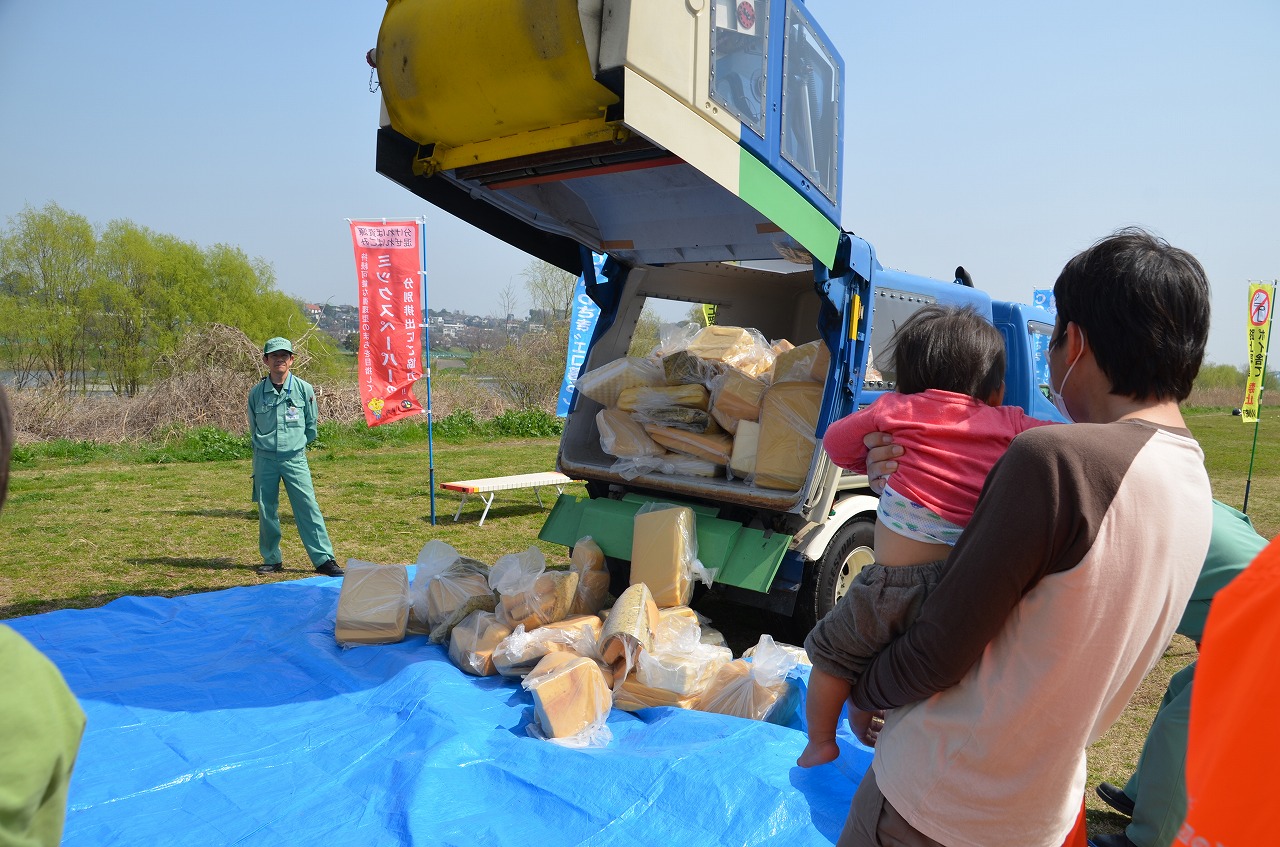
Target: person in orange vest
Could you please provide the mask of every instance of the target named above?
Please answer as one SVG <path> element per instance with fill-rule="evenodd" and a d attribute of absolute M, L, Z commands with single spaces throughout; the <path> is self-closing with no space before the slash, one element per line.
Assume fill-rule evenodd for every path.
<path fill-rule="evenodd" d="M 1186 819 L 1173 843 L 1174 847 L 1272 847 L 1280 842 L 1280 827 L 1272 804 L 1280 784 L 1275 765 L 1280 759 L 1280 732 L 1276 725 L 1276 705 L 1280 698 L 1280 676 L 1276 670 L 1280 648 L 1280 537 L 1272 541 L 1244 572 L 1218 594 L 1208 618 L 1192 696 L 1186 770 L 1188 807 Z"/>

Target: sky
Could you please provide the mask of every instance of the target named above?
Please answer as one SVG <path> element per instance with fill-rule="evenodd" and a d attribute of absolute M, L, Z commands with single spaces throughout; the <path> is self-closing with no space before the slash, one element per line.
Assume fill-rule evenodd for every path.
<path fill-rule="evenodd" d="M 808 6 L 847 62 L 842 226 L 872 243 L 883 265 L 946 280 L 962 264 L 993 297 L 1029 301 L 1035 288 L 1048 288 L 1069 257 L 1121 226 L 1143 225 L 1201 259 L 1215 292 L 1209 361 L 1243 365 L 1247 280 L 1280 278 L 1280 4 L 1272 0 L 1080 0 L 1070 3 L 810 0 Z M 345 218 L 426 217 L 429 307 L 497 315 L 500 291 L 519 283 L 531 257 L 443 213 L 377 174 L 373 168 L 380 97 L 370 91 L 365 52 L 374 45 L 385 4 L 379 0 L 184 0 L 118 0 L 110 4 L 44 0 L 0 0 L 0 220 L 53 201 L 101 226 L 121 218 L 204 245 L 228 243 L 272 263 L 280 289 L 311 302 L 355 303 L 355 269 Z"/>

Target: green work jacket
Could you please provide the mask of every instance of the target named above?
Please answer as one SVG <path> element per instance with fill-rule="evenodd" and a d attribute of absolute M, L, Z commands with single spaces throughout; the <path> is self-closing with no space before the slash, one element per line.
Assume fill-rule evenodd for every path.
<path fill-rule="evenodd" d="M 254 452 L 289 453 L 304 449 L 307 444 L 316 439 L 318 411 L 313 386 L 290 373 L 281 391 L 277 392 L 267 376 L 249 392 L 248 417 Z"/>
<path fill-rule="evenodd" d="M 1209 549 L 1198 580 L 1176 631 L 1198 643 L 1202 640 L 1205 623 L 1213 600 L 1217 592 L 1243 571 L 1267 543 L 1254 529 L 1249 517 L 1227 505 L 1215 500 L 1213 504 L 1213 523 Z"/>

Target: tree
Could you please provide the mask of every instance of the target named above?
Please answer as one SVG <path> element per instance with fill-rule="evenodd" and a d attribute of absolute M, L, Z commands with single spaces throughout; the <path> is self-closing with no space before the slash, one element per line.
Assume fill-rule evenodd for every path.
<path fill-rule="evenodd" d="M 628 356 L 645 357 L 658 346 L 660 338 L 659 332 L 660 322 L 658 316 L 650 307 L 646 306 L 640 315 L 629 346 Z"/>
<path fill-rule="evenodd" d="M 1238 389 L 1243 392 L 1248 375 L 1233 365 L 1205 363 L 1201 368 L 1195 379 L 1195 388 L 1203 390 L 1220 389 Z"/>
<path fill-rule="evenodd" d="M 54 202 L 39 211 L 29 206 L 10 220 L 11 231 L 0 239 L 0 274 L 11 289 L 18 310 L 15 318 L 49 382 L 59 388 L 68 387 L 78 370 L 83 377 L 85 358 L 86 326 L 90 303 L 87 292 L 91 285 L 96 239 L 93 228 L 86 218 L 64 210 Z"/>
<path fill-rule="evenodd" d="M 297 342 L 309 332 L 309 322 L 299 306 L 277 288 L 271 265 L 227 244 L 207 248 L 121 220 L 112 221 L 98 236 L 88 221 L 51 203 L 42 209 L 25 208 L 0 235 L 0 360 L 22 385 L 41 379 L 59 388 L 86 387 L 89 374 L 106 379 L 117 393 L 132 394 L 157 375 L 157 362 L 177 349 L 182 338 L 194 327 L 215 323 L 229 324 L 259 342 L 270 336 L 287 335 Z M 333 345 L 313 344 L 318 367 L 333 354 Z"/>
<path fill-rule="evenodd" d="M 512 322 L 519 306 L 519 298 L 514 284 L 510 281 L 499 293 L 499 308 L 500 316 L 503 322 L 504 334 L 509 339 L 512 333 Z"/>
<path fill-rule="evenodd" d="M 477 353 L 472 357 L 469 369 L 472 374 L 493 377 L 501 394 L 518 409 L 537 408 L 553 412 L 564 372 L 567 343 L 567 332 L 541 332 L 528 334 L 510 341 L 503 348 Z"/>
<path fill-rule="evenodd" d="M 572 315 L 573 297 L 576 285 L 576 278 L 562 269 L 541 260 L 533 260 L 521 274 L 532 304 L 531 310 L 541 310 L 548 318 L 545 322 L 549 329 L 561 325 L 567 325 Z"/>
<path fill-rule="evenodd" d="M 90 325 L 92 343 L 98 353 L 98 363 L 116 394 L 134 395 L 148 378 L 157 356 L 173 349 L 178 337 L 179 322 L 175 313 L 172 290 L 162 282 L 162 252 L 159 240 L 154 233 L 127 220 L 117 220 L 109 224 L 98 242 L 95 259 L 96 271 L 92 295 L 94 307 Z"/>

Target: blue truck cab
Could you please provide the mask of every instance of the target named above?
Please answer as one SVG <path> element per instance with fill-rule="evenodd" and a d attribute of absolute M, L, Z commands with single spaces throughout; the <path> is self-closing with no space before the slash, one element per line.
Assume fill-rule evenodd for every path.
<path fill-rule="evenodd" d="M 383 97 L 376 170 L 428 202 L 586 281 L 586 290 L 601 310 L 583 370 L 589 372 L 628 354 L 643 312 L 656 301 L 715 305 L 717 324 L 750 328 L 797 345 L 821 339 L 831 354 L 806 478 L 796 491 L 761 489 L 742 480 L 651 473 L 624 477 L 601 447 L 595 400 L 577 394 L 568 414 L 558 456 L 559 470 L 586 483 L 588 497 L 561 496 L 539 537 L 569 547 L 588 534 L 600 543 L 620 581 L 629 567 L 634 516 L 642 504 L 658 499 L 688 505 L 695 511 L 699 560 L 717 573 L 713 590 L 736 602 L 774 610 L 809 626 L 835 604 L 860 566 L 870 560 L 876 499 L 862 478 L 833 466 L 819 444 L 827 426 L 895 387 L 891 365 L 878 356 L 904 317 L 927 303 L 971 306 L 1001 329 L 1009 349 L 1006 400 L 1039 417 L 1056 417 L 1045 391 L 1049 315 L 1032 307 L 994 301 L 957 268 L 953 279 L 932 279 L 883 267 L 870 244 L 842 228 L 845 63 L 802 0 L 541 0 L 536 4 L 514 0 L 389 0 L 373 56 Z M 592 252 L 609 256 L 597 275 Z"/>

